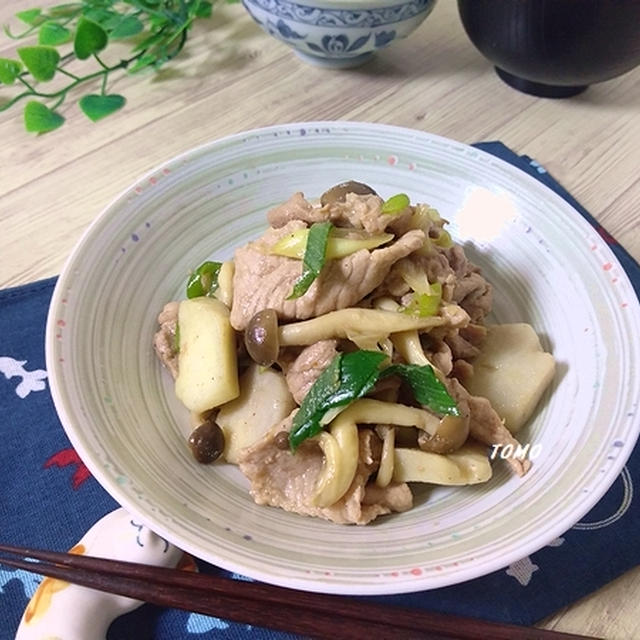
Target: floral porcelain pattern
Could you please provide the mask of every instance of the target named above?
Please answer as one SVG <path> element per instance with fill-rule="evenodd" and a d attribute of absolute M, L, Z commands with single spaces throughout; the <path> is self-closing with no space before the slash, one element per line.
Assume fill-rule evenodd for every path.
<path fill-rule="evenodd" d="M 244 0 L 245 5 L 253 5 L 262 9 L 275 16 L 310 25 L 355 28 L 363 28 L 376 27 L 409 19 L 418 15 L 434 4 L 434 0 L 413 0 L 409 2 L 403 2 L 391 7 L 355 10 L 351 9 L 325 9 L 302 5 L 284 0 Z"/>
<path fill-rule="evenodd" d="M 243 4 L 251 16 L 266 32 L 293 47 L 306 60 L 322 60 L 330 66 L 339 61 L 359 59 L 362 63 L 374 52 L 409 34 L 425 19 L 435 4 L 435 0 L 408 0 L 389 7 L 370 9 L 351 9 L 321 8 L 299 4 L 285 0 L 243 0 Z"/>

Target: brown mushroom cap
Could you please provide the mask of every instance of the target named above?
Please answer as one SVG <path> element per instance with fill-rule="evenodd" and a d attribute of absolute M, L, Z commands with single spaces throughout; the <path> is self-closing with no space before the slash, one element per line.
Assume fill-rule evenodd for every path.
<path fill-rule="evenodd" d="M 322 194 L 320 201 L 323 206 L 336 202 L 344 202 L 345 198 L 348 193 L 354 193 L 358 195 L 377 195 L 375 191 L 366 184 L 355 181 L 347 181 L 333 186 Z"/>
<path fill-rule="evenodd" d="M 245 330 L 244 337 L 245 346 L 251 358 L 257 363 L 263 366 L 270 366 L 276 361 L 279 350 L 278 321 L 276 311 L 272 309 L 263 309 L 254 315 L 249 322 Z"/>
<path fill-rule="evenodd" d="M 451 453 L 459 448 L 464 444 L 468 437 L 470 420 L 468 415 L 460 416 L 445 415 L 440 421 L 437 430 L 433 436 L 425 432 L 420 432 L 418 439 L 419 448 L 425 451 L 442 454 Z"/>
<path fill-rule="evenodd" d="M 205 464 L 209 464 L 216 460 L 224 452 L 225 442 L 224 434 L 220 426 L 212 419 L 208 419 L 193 430 L 188 440 L 190 448 L 195 459 L 200 463 Z"/>

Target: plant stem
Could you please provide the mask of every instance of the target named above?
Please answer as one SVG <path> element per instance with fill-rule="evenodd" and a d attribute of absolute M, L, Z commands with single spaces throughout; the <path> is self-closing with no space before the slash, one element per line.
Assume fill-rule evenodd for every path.
<path fill-rule="evenodd" d="M 23 84 L 31 91 L 35 91 L 35 90 L 31 84 L 25 80 L 23 76 L 25 74 L 21 74 L 18 76 L 18 80 Z"/>
<path fill-rule="evenodd" d="M 108 70 L 109 69 L 108 65 L 105 64 L 98 55 L 99 54 L 95 53 L 93 55 L 96 60 L 99 64 L 104 70 Z"/>
<path fill-rule="evenodd" d="M 79 76 L 67 71 L 60 66 L 58 66 L 57 69 L 59 72 L 75 80 L 80 80 Z"/>
<path fill-rule="evenodd" d="M 54 111 L 64 102 L 66 95 L 67 94 L 62 94 L 58 99 L 53 105 L 51 108 L 52 111 Z"/>
<path fill-rule="evenodd" d="M 19 101 L 30 96 L 53 99 L 54 98 L 62 98 L 55 104 L 58 106 L 62 103 L 68 92 L 81 83 L 103 76 L 103 88 L 105 85 L 108 74 L 119 69 L 124 69 L 132 62 L 140 57 L 142 53 L 131 58 L 122 60 L 117 64 L 85 76 L 79 77 L 75 80 L 56 92 L 46 93 L 38 91 L 21 78 L 20 79 L 30 90 L 19 94 L 0 107 L 0 112 L 5 111 Z"/>

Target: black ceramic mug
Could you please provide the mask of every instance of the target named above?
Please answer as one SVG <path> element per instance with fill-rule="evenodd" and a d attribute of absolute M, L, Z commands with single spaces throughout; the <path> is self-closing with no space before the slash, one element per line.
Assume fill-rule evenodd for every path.
<path fill-rule="evenodd" d="M 459 13 L 468 36 L 481 53 L 495 65 L 498 75 L 512 87 L 530 94 L 546 97 L 568 97 L 579 93 L 592 84 L 613 78 L 630 70 L 640 63 L 640 0 L 458 0 Z"/>

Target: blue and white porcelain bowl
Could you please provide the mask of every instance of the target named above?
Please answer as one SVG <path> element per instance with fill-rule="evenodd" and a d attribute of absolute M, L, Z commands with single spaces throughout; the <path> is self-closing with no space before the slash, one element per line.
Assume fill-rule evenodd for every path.
<path fill-rule="evenodd" d="M 415 30 L 429 14 L 437 0 L 242 0 L 245 7 L 254 20 L 267 32 L 292 47 L 297 55 L 307 62 L 317 65 L 335 68 L 357 67 L 371 57 L 375 51 L 389 45 L 395 40 L 405 37 Z"/>

